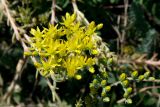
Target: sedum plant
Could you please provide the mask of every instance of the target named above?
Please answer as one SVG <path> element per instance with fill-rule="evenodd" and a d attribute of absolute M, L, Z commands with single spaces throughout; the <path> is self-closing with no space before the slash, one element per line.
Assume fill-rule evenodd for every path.
<path fill-rule="evenodd" d="M 109 51 L 108 47 L 102 42 L 101 38 L 97 36 L 96 31 L 102 28 L 104 24 L 95 25 L 95 22 L 92 22 L 87 25 L 83 25 L 83 23 L 79 21 L 76 21 L 76 15 L 74 14 L 70 15 L 69 13 L 66 13 L 65 17 L 62 17 L 62 22 L 54 26 L 50 24 L 48 28 L 44 28 L 41 31 L 37 26 L 37 29 L 31 29 L 32 38 L 31 36 L 29 44 L 30 46 L 29 51 L 23 54 L 30 56 L 34 56 L 37 60 L 34 64 L 36 67 L 38 72 L 43 76 L 47 78 L 50 77 L 53 79 L 52 74 L 55 77 L 57 77 L 56 80 L 75 78 L 79 80 L 82 79 L 82 75 L 86 70 L 93 74 L 91 82 L 89 84 L 89 88 L 90 92 L 88 94 L 84 99 L 86 105 L 93 103 L 94 104 L 100 102 L 98 101 L 109 102 L 110 100 L 110 92 L 113 85 L 121 84 L 124 91 L 123 97 L 124 97 L 126 103 L 132 103 L 132 100 L 130 99 L 130 95 L 133 89 L 130 83 L 133 80 L 139 82 L 149 77 L 150 73 L 149 71 L 144 73 L 143 75 L 138 75 L 138 71 L 134 71 L 130 74 L 121 71 L 121 69 L 117 66 L 112 66 L 117 59 L 115 55 Z M 110 78 L 111 78 L 108 73 L 112 71 L 117 71 L 117 75 L 119 79 L 119 81 L 111 83 L 108 82 Z M 95 70 L 93 65 L 97 65 L 98 69 L 97 73 L 94 74 Z"/>
<path fill-rule="evenodd" d="M 127 103 L 132 103 L 131 97 L 137 93 L 136 89 L 138 89 L 135 84 L 136 82 L 147 81 L 153 82 L 154 78 L 150 76 L 151 72 L 149 71 L 148 66 L 145 62 L 145 59 L 139 62 L 144 64 L 144 69 L 142 65 L 136 66 L 140 64 L 135 64 L 134 60 L 140 56 L 132 58 L 132 54 L 136 51 L 129 41 L 124 41 L 126 42 L 120 51 L 125 55 L 117 55 L 123 58 L 118 59 L 120 62 L 116 63 L 117 66 L 112 66 L 114 58 L 115 58 L 109 50 L 107 46 L 96 33 L 96 31 L 103 27 L 102 23 L 96 26 L 94 22 L 89 23 L 82 13 L 76 7 L 75 0 L 72 0 L 74 12 L 77 14 L 70 15 L 68 12 L 65 17 L 62 18 L 62 23 L 55 25 L 49 25 L 49 28 L 44 28 L 40 30 L 39 28 L 30 30 L 32 35 L 28 44 L 30 46 L 30 50 L 24 53 L 37 59 L 34 63 L 37 68 L 37 71 L 43 76 L 47 78 L 51 77 L 53 80 L 53 86 L 50 88 L 52 92 L 53 98 L 53 103 L 56 96 L 56 92 L 55 91 L 56 87 L 54 82 L 57 82 L 57 79 L 62 78 L 68 79 L 72 78 L 81 79 L 83 74 L 87 71 L 94 74 L 88 76 L 91 77 L 88 82 L 85 82 L 88 86 L 83 94 L 86 94 L 82 97 L 85 103 L 80 99 L 76 106 L 82 106 L 82 103 L 87 105 L 93 104 L 97 104 L 102 101 L 105 102 L 113 101 L 112 95 L 113 88 L 119 84 L 124 91 L 120 95 L 124 97 L 122 100 L 116 101 L 122 103 L 123 100 Z M 11 20 L 17 25 L 17 31 L 22 35 L 26 32 L 22 29 L 26 29 L 32 27 L 37 24 L 44 25 L 47 23 L 51 12 L 44 11 L 45 13 L 41 12 L 37 9 L 33 10 L 36 5 L 32 5 L 31 0 L 27 3 L 22 3 L 22 6 L 17 8 L 13 11 L 7 12 L 8 8 L 4 2 L 4 6 L 1 10 L 9 14 L 5 14 L 8 18 L 8 20 L 13 28 L 15 33 L 15 27 Z M 19 1 L 12 3 L 11 7 L 15 7 L 21 2 Z M 20 39 L 20 43 L 25 44 L 25 38 L 22 36 Z M 121 59 L 127 59 L 127 62 L 121 63 Z M 13 87 L 8 93 L 12 93 L 14 86 Z M 53 74 L 54 76 L 58 76 L 56 79 L 51 76 Z M 131 8 L 132 12 L 138 11 Z M 16 10 L 21 14 L 15 14 Z M 130 39 L 126 34 L 126 40 Z M 36 4 L 40 5 L 41 4 L 37 2 L 32 4 Z M 13 81 L 17 82 L 17 79 L 14 78 Z M 133 60 L 133 65 L 129 62 Z M 26 49 L 24 44 L 23 46 L 24 50 Z M 5 100 L 10 98 L 4 98 Z M 144 35 L 140 35 L 140 37 Z M 34 22 L 31 24 L 29 23 Z M 94 66 L 96 69 L 95 71 Z M 7 1 L 3 0 L 1 1 Z M 123 27 L 122 30 L 123 33 Z"/>
<path fill-rule="evenodd" d="M 36 57 L 39 60 L 35 63 L 34 63 L 37 69 L 41 75 L 47 77 L 51 75 L 49 74 L 57 74 L 63 76 L 61 77 L 70 78 L 74 77 L 77 79 L 82 79 L 81 74 L 79 74 L 80 70 L 84 68 L 86 68 L 92 73 L 94 73 L 94 69 L 93 66 L 96 62 L 96 57 L 99 53 L 98 49 L 97 48 L 97 42 L 94 38 L 95 34 L 94 36 L 95 31 L 100 29 L 101 27 L 102 29 L 103 24 L 100 24 L 96 26 L 94 22 L 91 22 L 88 26 L 84 26 L 79 22 L 76 21 L 76 16 L 75 14 L 71 15 L 68 13 L 66 13 L 65 17 L 62 17 L 63 22 L 54 26 L 55 25 L 49 25 L 49 28 L 43 28 L 42 32 L 37 26 L 37 29 L 31 29 L 31 33 L 33 36 L 31 37 L 30 48 L 30 52 L 25 52 L 25 55 L 28 55 Z"/>

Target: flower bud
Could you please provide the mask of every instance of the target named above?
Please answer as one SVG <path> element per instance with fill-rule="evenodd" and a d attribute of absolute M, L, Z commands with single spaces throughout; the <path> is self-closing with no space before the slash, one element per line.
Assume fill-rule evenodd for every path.
<path fill-rule="evenodd" d="M 136 78 L 138 75 L 138 71 L 133 71 L 135 72 L 132 72 L 131 76 L 134 78 Z"/>
<path fill-rule="evenodd" d="M 156 79 L 153 77 L 149 77 L 149 80 L 154 81 Z"/>
<path fill-rule="evenodd" d="M 130 87 L 128 88 L 126 89 L 128 90 L 126 90 L 129 95 L 132 91 L 132 88 Z"/>
<path fill-rule="evenodd" d="M 109 92 L 111 90 L 111 86 L 106 86 L 105 88 L 106 92 Z"/>
<path fill-rule="evenodd" d="M 69 19 L 70 15 L 67 11 L 66 16 L 67 19 L 68 17 Z"/>
<path fill-rule="evenodd" d="M 125 80 L 127 76 L 126 75 L 125 73 L 122 73 L 119 78 L 121 82 L 122 81 Z"/>
<path fill-rule="evenodd" d="M 82 76 L 81 75 L 77 75 L 74 77 L 78 80 L 81 80 L 82 78 Z"/>
<path fill-rule="evenodd" d="M 106 80 L 102 80 L 101 82 L 101 86 L 105 86 L 107 82 Z"/>
<path fill-rule="evenodd" d="M 144 73 L 144 77 L 147 78 L 149 77 L 150 73 L 149 71 L 148 71 Z"/>
<path fill-rule="evenodd" d="M 138 78 L 139 81 L 142 81 L 144 79 L 144 75 L 140 75 Z"/>
<path fill-rule="evenodd" d="M 89 70 L 90 73 L 94 73 L 95 71 L 94 67 L 90 67 Z"/>
<path fill-rule="evenodd" d="M 95 50 L 92 50 L 91 54 L 96 55 L 99 53 L 98 50 L 94 49 Z"/>
<path fill-rule="evenodd" d="M 127 98 L 129 95 L 126 91 L 123 96 L 125 98 Z"/>
<path fill-rule="evenodd" d="M 129 81 L 128 80 L 124 80 L 123 82 L 122 80 L 122 85 L 125 87 L 127 87 L 129 83 Z"/>
<path fill-rule="evenodd" d="M 109 97 L 105 97 L 104 99 L 103 97 L 103 102 L 109 102 L 110 100 L 110 98 Z"/>
<path fill-rule="evenodd" d="M 96 79 L 94 79 L 93 82 L 94 85 L 98 83 L 98 80 Z"/>
<path fill-rule="evenodd" d="M 100 30 L 103 26 L 102 22 L 101 24 L 98 24 L 96 28 L 98 29 L 96 30 Z"/>

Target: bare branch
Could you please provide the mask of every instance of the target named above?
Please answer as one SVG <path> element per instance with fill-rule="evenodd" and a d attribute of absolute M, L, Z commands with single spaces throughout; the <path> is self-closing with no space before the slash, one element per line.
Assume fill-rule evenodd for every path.
<path fill-rule="evenodd" d="M 17 24 L 16 26 L 15 21 L 11 15 L 8 7 L 6 3 L 8 1 L 4 0 L 0 0 L 2 1 L 3 8 L 4 6 L 4 11 L 3 11 L 6 16 L 7 16 L 9 23 L 10 21 L 11 26 L 13 29 L 16 36 L 16 38 L 19 42 L 20 41 L 20 37 L 21 39 L 19 32 L 17 28 Z"/>
<path fill-rule="evenodd" d="M 135 96 L 139 93 L 140 93 L 144 92 L 150 89 L 159 88 L 160 88 L 160 86 L 148 86 L 150 87 L 145 87 L 141 89 L 137 92 L 130 95 L 129 97 L 131 97 L 131 98 Z M 123 98 L 119 100 L 118 99 L 117 103 L 122 103 L 127 99 Z"/>
<path fill-rule="evenodd" d="M 52 99 L 54 103 L 57 99 L 58 106 L 61 107 L 61 101 L 59 97 L 56 92 L 56 80 L 52 74 L 51 78 L 52 77 L 53 84 L 47 79 L 46 81 L 50 89 L 52 94 Z"/>
<path fill-rule="evenodd" d="M 52 4 L 51 13 L 52 11 L 51 18 L 51 24 L 53 24 L 54 26 L 55 18 L 56 5 L 56 0 L 52 0 Z"/>
<path fill-rule="evenodd" d="M 5 93 L 2 99 L 2 101 L 6 101 L 8 98 L 9 100 L 9 98 L 12 94 L 14 90 L 16 83 L 19 77 L 24 69 L 25 65 L 27 61 L 27 59 L 25 56 L 23 59 L 19 59 L 19 60 L 16 67 L 16 71 L 13 79 L 9 87 L 8 88 L 7 92 Z"/>
<path fill-rule="evenodd" d="M 72 0 L 72 4 L 74 12 L 77 16 L 77 20 L 80 21 L 81 21 L 86 25 L 90 24 L 89 23 L 89 22 L 85 17 L 84 15 L 81 11 L 80 12 L 76 3 L 76 0 Z"/>
<path fill-rule="evenodd" d="M 148 59 L 148 60 L 144 58 L 148 55 L 145 54 L 143 55 L 137 59 L 133 60 L 132 59 L 130 60 L 126 59 L 128 60 L 120 59 L 119 58 L 119 63 L 127 63 L 134 64 L 132 63 L 139 64 L 143 64 L 150 65 L 156 67 L 160 67 L 160 60 L 157 61 L 156 58 L 157 55 L 155 54 L 150 58 L 152 59 Z"/>
<path fill-rule="evenodd" d="M 21 39 L 20 32 L 23 33 L 21 34 L 25 33 L 23 29 L 21 29 L 17 26 L 15 21 L 11 14 L 10 15 L 10 11 L 6 2 L 8 1 L 6 0 L 2 0 L 2 4 L 4 8 L 3 14 L 4 13 L 8 19 L 8 23 L 9 22 L 11 27 L 14 31 L 16 38 L 21 44 L 24 50 L 25 51 L 29 51 L 29 50 L 24 41 L 22 37 Z M 18 79 L 24 69 L 25 66 L 27 62 L 27 57 L 24 56 L 21 60 L 20 58 L 17 64 L 15 74 L 13 79 L 10 85 L 9 86 L 7 91 L 2 98 L 2 101 L 7 101 L 8 99 L 8 102 L 13 92 Z M 28 36 L 28 39 L 26 34 L 24 34 L 27 39 L 25 39 L 29 42 L 30 41 L 29 38 Z M 33 62 L 36 62 L 35 58 L 32 58 Z"/>

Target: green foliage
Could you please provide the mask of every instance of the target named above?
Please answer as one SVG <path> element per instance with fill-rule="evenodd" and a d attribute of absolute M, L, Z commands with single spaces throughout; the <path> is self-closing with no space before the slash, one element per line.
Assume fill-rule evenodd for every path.
<path fill-rule="evenodd" d="M 148 11 L 148 13 L 146 13 L 147 11 L 145 5 L 146 6 L 150 7 L 148 8 L 147 9 L 151 8 L 155 8 L 153 7 L 157 5 L 156 4 L 152 2 L 151 4 L 151 0 L 148 1 L 143 1 L 141 4 L 141 0 L 137 0 L 139 1 L 135 1 L 132 3 L 131 10 L 129 13 L 130 20 L 129 29 L 130 27 L 129 32 L 129 37 L 134 37 L 132 38 L 136 40 L 134 41 L 139 41 L 140 43 L 137 47 L 138 51 L 142 53 L 146 53 L 151 54 L 151 51 L 157 50 L 154 48 L 156 44 L 157 46 L 158 44 L 157 39 L 158 41 L 158 35 L 154 27 L 151 26 L 153 25 L 149 23 L 152 23 L 154 24 L 154 22 L 148 22 L 148 18 L 146 17 L 151 17 L 144 14 L 148 14 L 152 15 L 152 12 Z M 157 21 L 156 23 L 160 22 L 158 20 L 160 19 L 156 19 Z M 153 21 L 155 17 L 157 17 L 158 16 L 153 16 Z M 144 2 L 144 4 L 142 3 Z"/>
<path fill-rule="evenodd" d="M 73 9 L 71 0 L 56 0 L 55 19 L 55 25 L 48 25 L 52 13 L 51 8 L 53 0 L 14 0 L 6 2 L 9 9 L 9 12 L 17 28 L 22 40 L 30 50 L 25 49 L 25 55 L 37 60 L 33 64 L 31 60 L 27 60 L 22 70 L 23 72 L 18 73 L 18 78 L 15 82 L 16 71 L 19 66 L 16 65 L 23 56 L 23 45 L 20 41 L 16 41 L 14 29 L 10 22 L 10 18 L 6 15 L 6 9 L 0 0 L 0 5 L 0 67 L 0 106 L 42 106 L 56 106 L 57 101 L 53 102 L 51 101 L 52 97 L 46 80 L 56 82 L 57 87 L 55 89 L 60 98 L 62 103 L 62 107 L 67 107 L 75 106 L 79 107 L 83 106 L 90 107 L 103 107 L 107 106 L 112 107 L 156 106 L 159 106 L 157 95 L 159 94 L 160 89 L 158 88 L 159 66 L 150 64 L 152 61 L 157 63 L 159 58 L 159 54 L 154 54 L 159 52 L 160 45 L 159 44 L 160 8 L 160 4 L 159 0 L 133 0 L 128 2 L 127 17 L 124 14 L 125 10 L 124 1 L 118 0 L 76 0 L 78 8 L 85 15 L 79 16 L 79 11 L 74 10 L 75 14 L 71 15 L 68 13 L 64 17 L 60 18 L 67 12 L 71 13 Z M 15 87 L 7 100 L 9 104 L 7 105 L 5 101 L 1 101 L 1 99 L 7 92 L 9 87 L 12 82 L 12 78 L 15 83 Z M 124 39 L 122 43 L 119 37 L 123 32 L 125 32 Z M 28 38 L 32 41 L 28 42 L 24 36 L 24 34 L 32 35 Z M 36 70 L 43 76 L 35 76 Z M 91 23 L 88 24 L 82 22 L 87 20 Z M 125 17 L 127 25 L 124 26 Z M 54 80 L 51 75 L 55 76 Z M 103 24 L 95 24 L 103 22 Z M 118 34 L 116 30 L 118 30 L 120 34 Z M 116 104 L 120 102 L 124 104 Z M 118 29 L 113 29 L 113 26 Z M 115 54 L 109 51 L 112 50 Z M 92 22 L 89 20 L 95 20 Z"/>

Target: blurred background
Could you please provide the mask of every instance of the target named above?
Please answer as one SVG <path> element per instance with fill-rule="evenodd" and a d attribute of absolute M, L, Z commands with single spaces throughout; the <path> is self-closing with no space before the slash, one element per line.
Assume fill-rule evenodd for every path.
<path fill-rule="evenodd" d="M 44 77 L 39 76 L 36 79 L 36 69 L 30 59 L 23 59 L 23 54 L 24 50 L 23 43 L 18 41 L 18 35 L 22 36 L 26 34 L 30 35 L 30 29 L 39 26 L 40 28 L 47 27 L 51 20 L 52 15 L 55 15 L 55 23 L 62 22 L 61 17 L 65 15 L 66 12 L 73 13 L 73 5 L 71 0 L 1 0 L 0 3 L 0 106 L 4 106 L 8 107 L 13 106 L 21 107 L 26 106 L 30 107 L 34 106 L 41 107 L 45 107 L 49 106 L 52 107 L 56 106 L 51 100 L 52 96 Z M 112 52 L 114 52 L 118 56 L 118 60 L 117 64 L 122 71 L 131 72 L 128 70 L 138 70 L 142 72 L 149 70 L 156 79 L 160 78 L 160 61 L 158 60 L 160 57 L 160 0 L 77 0 L 76 2 L 79 9 L 85 16 L 85 18 L 90 22 L 94 20 L 96 24 L 103 23 L 104 27 L 98 32 L 97 32 Z M 122 98 L 120 96 L 123 92 L 121 86 L 114 87 L 111 92 L 111 101 L 108 103 L 98 104 L 94 107 L 101 107 L 105 106 L 110 107 L 137 107 L 141 106 L 146 107 L 160 107 L 160 91 L 159 82 L 146 82 L 142 83 L 136 83 L 136 89 L 139 90 L 133 97 L 133 104 L 119 104 L 116 102 Z M 87 80 L 88 76 L 80 81 L 72 79 L 57 84 L 58 89 L 57 92 L 62 102 L 64 107 L 74 107 L 76 102 L 82 97 L 85 96 L 83 92 L 84 88 L 89 84 L 91 80 Z M 110 79 L 110 83 L 114 83 L 117 79 L 115 75 L 116 72 L 112 72 Z M 22 69 L 18 70 L 19 63 L 22 63 Z M 54 8 L 53 3 L 55 3 Z"/>

